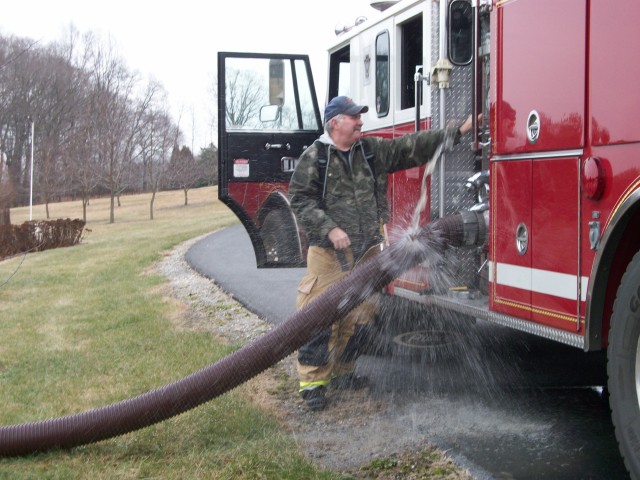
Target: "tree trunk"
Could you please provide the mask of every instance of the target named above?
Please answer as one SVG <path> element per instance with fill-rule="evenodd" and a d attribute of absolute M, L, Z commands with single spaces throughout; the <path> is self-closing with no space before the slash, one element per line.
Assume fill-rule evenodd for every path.
<path fill-rule="evenodd" d="M 89 199 L 84 197 L 82 199 L 82 200 L 83 221 L 84 221 L 86 225 L 87 218 L 87 206 L 89 202 Z"/>
<path fill-rule="evenodd" d="M 156 193 L 156 192 L 157 191 L 153 190 L 151 199 L 150 204 L 150 220 L 153 220 L 154 218 L 154 204 Z"/>
<path fill-rule="evenodd" d="M 112 192 L 110 196 L 110 219 L 109 223 L 111 224 L 115 223 L 115 193 Z"/>
<path fill-rule="evenodd" d="M 0 225 L 10 225 L 11 223 L 10 212 L 10 208 L 8 207 L 0 207 Z"/>

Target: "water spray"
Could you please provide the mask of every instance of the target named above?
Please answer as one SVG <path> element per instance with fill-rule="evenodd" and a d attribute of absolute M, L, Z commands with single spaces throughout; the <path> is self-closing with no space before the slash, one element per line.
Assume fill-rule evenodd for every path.
<path fill-rule="evenodd" d="M 440 253 L 448 246 L 461 246 L 480 245 L 486 240 L 486 225 L 481 213 L 465 212 L 442 218 L 428 224 L 420 230 L 413 231 L 352 271 L 320 296 L 266 334 L 224 358 L 180 380 L 130 399 L 85 412 L 39 422 L 0 427 L 0 456 L 24 455 L 59 448 L 70 448 L 105 440 L 155 424 L 181 414 L 231 390 L 262 372 L 293 353 L 320 331 L 329 326 L 408 269 L 427 260 L 433 252 Z"/>

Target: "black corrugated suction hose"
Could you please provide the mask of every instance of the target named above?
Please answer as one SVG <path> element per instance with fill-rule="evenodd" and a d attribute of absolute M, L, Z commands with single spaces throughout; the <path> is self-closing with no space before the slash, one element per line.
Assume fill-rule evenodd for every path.
<path fill-rule="evenodd" d="M 426 259 L 429 251 L 442 249 L 449 245 L 461 245 L 464 241 L 464 222 L 461 215 L 457 214 L 433 222 L 414 235 L 408 235 L 356 269 L 322 295 L 268 333 L 217 362 L 180 380 L 133 398 L 85 412 L 39 422 L 0 427 L 0 456 L 23 455 L 58 448 L 68 448 L 104 440 L 146 427 L 185 412 L 218 396 L 245 382 L 291 354 L 316 333 L 328 326 L 406 270 Z"/>

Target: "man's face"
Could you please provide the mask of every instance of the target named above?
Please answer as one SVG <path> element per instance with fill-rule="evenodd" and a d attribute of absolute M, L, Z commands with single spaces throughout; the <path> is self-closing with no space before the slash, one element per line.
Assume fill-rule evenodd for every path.
<path fill-rule="evenodd" d="M 342 143 L 350 146 L 360 139 L 363 122 L 360 114 L 354 115 L 348 115 L 342 114 L 331 120 L 334 122 L 333 137 L 336 143 Z"/>

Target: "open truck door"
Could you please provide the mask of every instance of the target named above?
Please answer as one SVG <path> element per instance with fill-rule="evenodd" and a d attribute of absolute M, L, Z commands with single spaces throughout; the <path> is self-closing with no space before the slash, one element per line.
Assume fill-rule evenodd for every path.
<path fill-rule="evenodd" d="M 304 237 L 299 231 L 287 197 L 289 181 L 300 155 L 322 132 L 322 124 L 308 55 L 263 54 L 218 52 L 218 98 L 219 198 L 237 215 L 250 237 L 254 250 L 258 268 L 271 267 L 299 267 L 305 264 L 306 247 Z"/>

